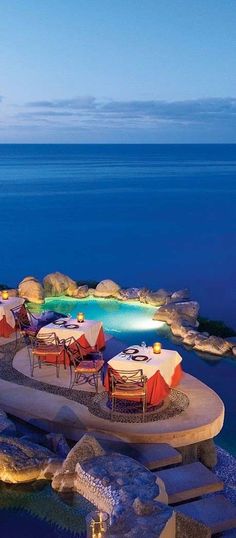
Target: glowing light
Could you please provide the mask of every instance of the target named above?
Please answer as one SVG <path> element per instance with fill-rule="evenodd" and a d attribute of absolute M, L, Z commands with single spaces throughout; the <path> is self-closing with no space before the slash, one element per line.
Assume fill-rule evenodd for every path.
<path fill-rule="evenodd" d="M 84 317 L 84 313 L 80 312 L 77 314 L 77 321 L 81 323 L 82 321 L 83 323 L 85 318 Z"/>
<path fill-rule="evenodd" d="M 153 351 L 156 355 L 157 354 L 161 353 L 161 349 L 162 347 L 160 342 L 155 342 L 153 345 Z"/>
<path fill-rule="evenodd" d="M 2 293 L 2 298 L 3 300 L 7 300 L 9 298 L 9 294 L 7 290 L 3 290 Z"/>
<path fill-rule="evenodd" d="M 165 325 L 165 323 L 161 321 L 156 321 L 151 319 L 145 318 L 141 319 L 135 319 L 134 317 L 134 320 L 129 322 L 129 324 L 125 324 L 124 327 L 128 330 L 143 330 L 145 331 L 157 329 Z"/>

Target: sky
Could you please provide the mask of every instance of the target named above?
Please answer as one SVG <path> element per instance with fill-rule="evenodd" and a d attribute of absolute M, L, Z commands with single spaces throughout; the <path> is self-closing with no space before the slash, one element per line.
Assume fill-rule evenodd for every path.
<path fill-rule="evenodd" d="M 0 0 L 0 143 L 236 143 L 236 0 L 38 0 Z"/>

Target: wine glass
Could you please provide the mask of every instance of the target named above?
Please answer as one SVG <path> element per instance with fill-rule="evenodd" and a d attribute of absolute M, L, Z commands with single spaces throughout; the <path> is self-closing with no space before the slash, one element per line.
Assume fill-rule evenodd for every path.
<path fill-rule="evenodd" d="M 141 342 L 141 346 L 143 349 L 146 348 L 146 343 L 147 342 L 143 341 Z"/>

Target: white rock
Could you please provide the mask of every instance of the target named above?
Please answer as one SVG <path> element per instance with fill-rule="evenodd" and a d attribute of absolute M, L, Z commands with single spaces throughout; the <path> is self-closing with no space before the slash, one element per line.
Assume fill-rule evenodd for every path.
<path fill-rule="evenodd" d="M 31 302 L 39 304 L 42 304 L 44 301 L 44 290 L 41 284 L 35 277 L 29 276 L 23 279 L 20 283 L 18 287 L 18 292 L 19 296 L 26 299 Z"/>
<path fill-rule="evenodd" d="M 107 279 L 108 280 L 104 280 L 99 283 L 94 291 L 94 296 L 101 297 L 111 297 L 115 296 L 118 291 L 119 291 L 120 287 L 118 284 L 111 280 Z"/>
<path fill-rule="evenodd" d="M 73 294 L 78 288 L 76 282 L 69 277 L 59 272 L 55 272 L 47 275 L 43 281 L 45 292 L 45 296 L 59 296 L 64 295 L 73 296 Z"/>

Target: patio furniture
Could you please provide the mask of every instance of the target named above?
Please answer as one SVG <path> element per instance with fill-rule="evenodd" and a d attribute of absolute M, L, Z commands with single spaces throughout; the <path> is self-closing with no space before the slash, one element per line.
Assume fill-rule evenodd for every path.
<path fill-rule="evenodd" d="M 146 411 L 146 386 L 147 378 L 143 374 L 143 370 L 141 369 L 133 370 L 132 372 L 128 370 L 124 370 L 116 371 L 110 369 L 109 376 L 110 374 L 110 394 L 112 402 L 111 419 L 113 420 L 115 408 L 116 408 L 116 399 L 130 400 L 137 399 L 142 402 L 143 421 L 144 423 Z"/>
<path fill-rule="evenodd" d="M 38 332 L 37 325 L 37 320 L 27 309 L 25 305 L 26 304 L 22 304 L 10 309 L 14 317 L 15 321 L 15 326 L 19 331 L 21 336 L 36 336 L 37 332 Z M 17 342 L 17 329 L 16 331 L 16 344 Z"/>
<path fill-rule="evenodd" d="M 23 304 L 25 300 L 23 298 L 17 297 L 9 297 L 8 299 L 4 300 L 0 298 L 0 336 L 3 337 L 8 338 L 11 334 L 15 332 L 15 319 L 13 314 L 11 310 L 16 307 L 21 307 Z"/>
<path fill-rule="evenodd" d="M 48 333 L 47 336 L 44 336 L 37 334 L 37 337 L 29 336 L 30 344 L 28 347 L 30 362 L 31 378 L 33 375 L 34 369 L 36 365 L 35 362 L 35 358 L 37 361 L 37 365 L 40 369 L 43 363 L 47 365 L 53 365 L 56 367 L 56 371 L 57 379 L 59 376 L 60 363 L 65 365 L 65 346 L 64 341 L 60 342 L 57 337 L 55 333 Z"/>
<path fill-rule="evenodd" d="M 82 347 L 79 342 L 73 338 L 68 342 L 64 341 L 65 347 L 65 352 L 68 358 L 69 356 L 70 370 L 70 381 L 69 388 L 72 388 L 74 384 L 79 384 L 82 378 L 82 383 L 89 382 L 89 379 L 92 378 L 94 382 L 96 393 L 98 392 L 98 380 L 102 370 L 104 362 L 101 351 L 95 347 L 93 351 L 88 351 L 89 348 Z M 84 358 L 87 356 L 89 358 Z"/>
<path fill-rule="evenodd" d="M 126 370 L 131 373 L 139 367 L 137 366 L 142 366 L 143 373 L 147 378 L 147 399 L 146 403 L 153 406 L 161 403 L 168 395 L 171 389 L 172 388 L 178 385 L 182 377 L 182 371 L 181 364 L 182 358 L 177 351 L 161 349 L 161 353 L 157 354 L 153 353 L 152 347 L 145 348 L 135 345 L 131 347 L 136 353 L 131 355 L 121 352 L 119 353 L 108 361 L 108 371 L 105 377 L 104 384 L 107 391 L 109 391 L 109 367 L 116 371 L 122 370 Z"/>
<path fill-rule="evenodd" d="M 105 345 L 105 338 L 103 329 L 102 322 L 93 320 L 86 320 L 82 323 L 78 323 L 77 319 L 70 318 L 61 325 L 52 322 L 45 326 L 40 329 L 39 334 L 43 336 L 49 333 L 54 332 L 57 336 L 59 340 L 67 340 L 70 338 L 72 338 L 80 344 L 80 351 L 82 356 L 88 355 L 88 353 L 92 353 L 97 352 L 102 349 Z"/>

